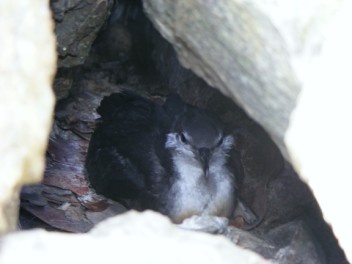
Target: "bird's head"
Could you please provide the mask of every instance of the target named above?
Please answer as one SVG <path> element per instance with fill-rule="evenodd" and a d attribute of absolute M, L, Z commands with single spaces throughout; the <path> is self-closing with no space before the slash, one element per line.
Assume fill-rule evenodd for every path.
<path fill-rule="evenodd" d="M 232 136 L 224 134 L 224 127 L 220 120 L 210 113 L 196 108 L 190 108 L 174 120 L 171 132 L 167 135 L 166 144 L 166 148 L 170 150 L 174 156 L 183 161 L 184 163 L 202 168 L 204 176 L 207 177 L 213 166 L 223 166 L 226 161 L 226 157 L 229 151 L 233 146 L 234 140 Z"/>

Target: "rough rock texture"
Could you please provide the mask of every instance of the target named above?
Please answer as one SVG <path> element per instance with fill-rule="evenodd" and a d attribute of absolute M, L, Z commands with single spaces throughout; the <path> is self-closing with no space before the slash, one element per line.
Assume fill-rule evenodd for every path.
<path fill-rule="evenodd" d="M 322 249 L 313 237 L 310 231 L 304 223 L 300 222 L 293 222 L 274 229 L 270 231 L 267 235 L 269 241 L 274 245 L 280 248 L 275 254 L 274 259 L 276 261 L 279 263 L 310 263 L 314 264 L 329 263 L 334 263 L 331 261 L 322 261 L 324 255 L 324 251 Z M 282 230 L 286 230 L 283 233 Z"/>
<path fill-rule="evenodd" d="M 36 264 L 53 263 L 60 263 L 67 262 L 68 258 L 70 263 L 98 263 L 102 261 L 106 263 L 126 262 L 131 263 L 236 263 L 252 264 L 269 263 L 253 252 L 237 247 L 223 237 L 182 230 L 171 224 L 166 218 L 151 212 L 141 214 L 133 212 L 120 216 L 112 218 L 97 226 L 88 234 L 74 236 L 40 230 L 29 231 L 17 233 L 3 237 L 0 241 L 1 246 L 0 263 L 23 263 L 34 259 Z M 22 254 L 17 254 L 20 247 Z"/>
<path fill-rule="evenodd" d="M 352 143 L 350 139 L 351 127 L 349 115 L 350 81 L 348 67 L 344 62 L 351 61 L 350 39 L 346 33 L 351 22 L 351 3 L 347 1 L 302 1 L 256 1 L 248 0 L 226 1 L 171 1 L 150 0 L 144 2 L 145 10 L 162 35 L 172 43 L 176 50 L 181 62 L 238 103 L 246 112 L 266 129 L 287 159 L 292 161 L 297 170 L 310 184 L 319 201 L 327 220 L 332 224 L 337 235 L 351 260 L 352 259 L 350 214 L 348 209 L 351 198 L 348 181 L 351 171 L 348 158 Z M 288 136 L 285 135 L 301 87 L 303 90 Z M 336 192 L 330 192 L 333 187 Z"/>
<path fill-rule="evenodd" d="M 224 235 L 235 244 L 258 253 L 267 258 L 281 264 L 315 263 L 317 264 L 326 263 L 324 259 L 324 253 L 321 248 L 312 235 L 309 229 L 305 224 L 299 221 L 294 221 L 289 223 L 272 229 L 266 236 L 261 238 L 249 232 L 227 225 L 227 219 L 216 217 L 198 216 L 194 216 L 186 220 L 179 226 L 185 229 L 193 230 L 216 234 L 222 234 Z M 332 263 L 328 261 L 327 263 Z"/>
<path fill-rule="evenodd" d="M 196 103 L 217 113 L 236 135 L 236 148 L 240 151 L 242 163 L 244 167 L 244 176 L 239 192 L 241 198 L 259 218 L 264 217 L 258 225 L 251 232 L 232 227 L 228 228 L 228 220 L 208 218 L 189 219 L 181 227 L 199 231 L 224 234 L 236 244 L 256 252 L 269 259 L 276 259 L 278 254 L 283 263 L 291 264 L 290 259 L 300 260 L 302 256 L 310 260 L 318 255 L 323 264 L 326 258 L 339 259 L 337 245 L 329 242 L 332 235 L 330 230 L 324 230 L 321 226 L 326 227 L 314 198 L 305 184 L 301 181 L 288 164 L 284 163 L 280 152 L 263 130 L 232 102 L 210 87 L 204 86 L 203 82 L 193 75 L 193 80 L 180 91 L 182 96 L 192 104 Z M 54 127 L 51 134 L 47 154 L 47 166 L 44 179 L 41 185 L 29 186 L 23 189 L 21 197 L 21 209 L 32 214 L 26 217 L 22 215 L 21 227 L 24 229 L 36 227 L 73 232 L 88 232 L 97 222 L 126 210 L 122 205 L 102 197 L 98 197 L 90 191 L 84 175 L 84 161 L 89 140 L 98 116 L 95 109 L 104 95 L 124 89 L 140 90 L 146 92 L 150 86 L 133 70 L 126 72 L 122 79 L 127 80 L 120 84 L 110 82 L 115 73 L 117 63 L 113 63 L 113 71 L 107 71 L 100 67 L 87 69 L 81 73 L 81 80 L 75 81 L 69 97 L 57 103 Z M 306 228 L 302 231 L 304 235 L 298 236 L 292 235 L 296 229 L 300 230 L 299 220 L 305 221 Z M 328 254 L 322 256 L 317 253 L 322 246 Z M 310 244 L 314 246 L 295 248 L 296 244 Z M 162 96 L 150 96 L 154 100 L 162 102 Z M 243 131 L 238 136 L 235 131 L 239 126 Z M 48 225 L 32 221 L 37 218 Z M 272 230 L 276 230 L 274 240 L 271 234 Z M 299 219 L 300 215 L 305 215 L 307 219 Z M 192 90 L 185 89 L 191 84 Z M 247 228 L 239 223 L 238 227 Z M 239 219 L 243 218 L 239 212 Z M 204 93 L 208 96 L 199 96 Z"/>
<path fill-rule="evenodd" d="M 52 229 L 73 232 L 87 232 L 97 223 L 106 218 L 126 211 L 125 207 L 118 203 L 97 195 L 89 188 L 89 184 L 86 179 L 84 166 L 89 140 L 95 125 L 95 120 L 98 116 L 95 110 L 99 104 L 103 96 L 108 94 L 117 87 L 109 83 L 104 84 L 104 80 L 92 77 L 87 80 L 75 82 L 69 98 L 64 99 L 57 103 L 53 128 L 50 136 L 46 158 L 46 167 L 43 181 L 37 185 L 26 186 L 21 193 L 21 208 L 32 215 L 28 220 L 21 219 L 21 228 L 25 229 L 33 227 L 46 227 L 45 225 L 32 221 L 33 215 L 39 220 L 49 225 Z"/>
<path fill-rule="evenodd" d="M 87 57 L 90 50 L 91 46 L 97 35 L 99 30 L 103 25 L 109 14 L 110 9 L 114 1 L 110 0 L 89 1 L 77 0 L 51 0 L 51 7 L 55 21 L 55 31 L 57 38 L 57 50 L 59 57 L 58 67 L 70 67 L 83 64 Z"/>
<path fill-rule="evenodd" d="M 224 234 L 235 243 L 282 263 L 300 263 L 307 260 L 311 263 L 322 263 L 328 258 L 329 263 L 345 263 L 340 261 L 343 257 L 329 228 L 323 220 L 314 198 L 305 184 L 300 181 L 288 163 L 284 162 L 276 147 L 260 128 L 249 119 L 235 106 L 188 71 L 174 65 L 178 63 L 173 51 L 164 55 L 165 60 L 156 66 L 156 71 L 166 76 L 168 90 L 160 84 L 160 80 L 155 83 L 140 79 L 125 61 L 133 43 L 142 39 L 136 32 L 128 32 L 121 21 L 112 30 L 101 37 L 95 55 L 100 58 L 89 58 L 83 67 L 61 70 L 57 76 L 55 87 L 59 98 L 66 98 L 71 87 L 70 96 L 58 104 L 55 123 L 47 153 L 47 170 L 43 184 L 24 189 L 22 193 L 23 209 L 47 223 L 50 227 L 71 232 L 86 232 L 96 223 L 107 217 L 124 211 L 124 207 L 118 207 L 106 200 L 93 200 L 84 176 L 83 164 L 88 140 L 97 116 L 94 110 L 102 95 L 124 88 L 145 92 L 163 94 L 176 88 L 188 102 L 214 110 L 229 124 L 239 124 L 249 130 L 240 132 L 246 136 L 237 147 L 241 150 L 245 178 L 240 193 L 253 212 L 263 218 L 258 227 L 250 232 L 227 226 L 224 222 L 211 221 L 205 228 L 203 218 L 192 226 L 197 230 Z M 182 55 L 184 62 L 186 57 L 197 64 L 196 72 L 215 85 L 219 85 L 227 93 L 231 92 L 226 79 L 234 77 L 233 83 L 245 98 L 234 96 L 238 102 L 243 99 L 244 109 L 266 125 L 272 126 L 268 130 L 284 151 L 282 140 L 287 124 L 287 117 L 292 109 L 298 89 L 293 72 L 302 79 L 302 65 L 293 60 L 292 54 L 297 51 L 296 38 L 283 34 L 286 27 L 280 27 L 282 21 L 273 14 L 273 10 L 283 14 L 282 20 L 291 19 L 278 5 L 276 10 L 267 0 L 263 6 L 258 3 L 254 9 L 250 1 L 238 1 L 225 10 L 241 11 L 240 16 L 224 16 L 223 9 L 213 7 L 222 3 L 202 1 L 203 7 L 198 10 L 203 14 L 210 8 L 212 13 L 199 26 L 197 21 L 185 25 L 196 36 L 176 35 L 179 46 L 192 51 L 194 56 Z M 58 26 L 71 11 L 75 13 L 60 38 L 64 39 L 74 33 L 70 30 L 78 23 L 84 28 L 88 9 L 104 2 L 102 10 L 112 2 L 67 1 L 51 1 Z M 173 5 L 165 10 L 177 18 L 170 26 L 174 26 L 179 30 L 193 17 L 201 20 L 194 8 L 191 15 L 186 14 L 187 7 L 201 3 L 197 1 L 163 2 Z M 64 53 L 62 59 L 68 66 L 83 62 L 86 54 L 74 53 L 76 48 L 85 42 L 89 47 L 99 27 L 100 18 L 94 17 L 90 20 L 94 24 L 90 30 L 84 31 L 83 35 L 93 32 L 92 36 L 77 40 L 70 52 L 78 57 L 71 61 L 71 55 Z M 221 49 L 206 43 L 215 36 L 206 35 L 207 41 L 201 41 L 202 30 L 193 28 L 206 25 L 206 34 L 214 32 L 212 17 L 222 21 L 228 21 L 238 26 L 234 29 L 225 27 L 225 34 L 216 30 L 216 37 L 225 43 Z M 91 241 L 90 235 L 72 237 L 74 245 L 59 250 L 69 252 L 79 244 L 88 251 L 94 251 L 81 240 Z M 208 55 L 212 59 L 218 57 L 210 51 L 222 53 L 221 62 L 234 70 L 218 66 L 212 61 L 204 66 L 203 55 Z M 26 235 L 18 234 L 11 240 L 5 240 L 3 248 L 14 246 L 22 248 L 17 239 Z M 170 45 L 156 41 L 156 56 L 168 50 Z M 146 222 L 142 225 L 150 225 L 154 233 L 162 232 L 164 226 L 158 222 L 151 224 Z M 140 240 L 141 231 L 137 236 L 125 239 L 135 246 Z M 238 40 L 235 45 L 239 50 L 226 43 L 227 37 Z M 118 223 L 123 227 L 134 221 L 129 218 L 123 218 L 124 224 Z M 51 243 L 50 235 L 45 234 L 44 246 Z M 234 60 L 234 56 L 225 56 L 227 51 L 234 52 L 238 60 Z M 192 50 L 199 42 L 202 46 L 199 52 Z M 140 231 L 133 224 L 127 232 Z M 44 255 L 35 257 L 47 262 L 48 257 Z M 116 251 L 115 243 L 114 250 L 105 245 L 104 251 Z M 97 94 L 92 94 L 90 88 L 97 88 Z M 254 29 L 248 26 L 248 21 L 253 21 Z M 84 256 L 92 260 L 96 257 L 89 254 Z M 314 6 L 308 5 L 308 9 L 299 9 L 312 11 Z M 312 39 L 313 43 L 320 43 L 321 39 Z M 253 113 L 247 109 L 254 103 Z M 62 237 L 61 244 L 69 243 Z M 104 12 L 99 9 L 97 13 L 104 16 Z M 95 252 L 103 251 L 98 245 Z M 279 96 L 274 92 L 273 88 L 278 89 Z M 174 235 L 167 234 L 165 240 Z M 191 42 L 186 44 L 181 38 Z M 106 42 L 111 43 L 107 50 Z M 57 261 L 62 262 L 61 254 Z M 114 15 L 120 17 L 118 10 Z M 237 130 L 235 125 L 229 129 Z M 122 0 L 118 3 L 130 3 Z M 250 34 L 243 34 L 247 29 Z M 51 252 L 57 256 L 58 251 Z M 180 8 L 181 12 L 173 12 Z M 278 42 L 271 40 L 280 38 Z M 259 44 L 254 41 L 259 38 Z M 184 256 L 178 254 L 178 259 Z"/>
<path fill-rule="evenodd" d="M 198 0 L 190 1 L 165 1 L 155 0 L 153 1 L 145 1 L 145 9 L 150 18 L 165 38 L 172 42 L 183 65 L 191 69 L 213 86 L 218 88 L 225 94 L 231 98 L 257 121 L 266 127 L 274 140 L 284 151 L 283 136 L 288 126 L 289 117 L 295 103 L 299 91 L 299 87 L 292 70 L 285 44 L 268 17 L 261 13 L 257 8 L 242 1 L 223 1 L 219 2 Z"/>
<path fill-rule="evenodd" d="M 46 149 L 49 132 L 51 126 L 54 101 L 51 85 L 56 63 L 54 44 L 53 26 L 47 0 L 26 0 L 14 2 L 9 0 L 0 2 L 0 25 L 1 45 L 3 50 L 0 54 L 0 133 L 1 137 L 0 156 L 0 234 L 15 229 L 18 215 L 18 198 L 20 187 L 24 184 L 41 181 L 44 168 L 44 154 Z"/>
<path fill-rule="evenodd" d="M 26 188 L 22 193 L 22 209 L 31 215 L 26 217 L 22 213 L 22 229 L 36 226 L 49 227 L 41 223 L 34 223 L 33 219 L 44 221 L 50 228 L 74 232 L 87 232 L 96 223 L 107 217 L 121 212 L 125 209 L 103 198 L 96 199 L 89 191 L 88 184 L 84 177 L 84 158 L 89 138 L 95 125 L 95 120 L 98 116 L 94 110 L 104 95 L 124 89 L 130 89 L 147 95 L 157 101 L 162 101 L 162 95 L 176 90 L 186 101 L 214 112 L 221 117 L 236 137 L 236 147 L 240 152 L 245 175 L 238 175 L 239 193 L 242 200 L 254 217 L 251 221 L 239 212 L 235 219 L 231 219 L 230 223 L 245 230 L 253 224 L 251 231 L 229 228 L 223 224 L 218 228 L 216 221 L 203 228 L 204 218 L 194 224 L 192 228 L 201 231 L 226 234 L 234 243 L 250 249 L 270 259 L 280 259 L 282 263 L 300 262 L 302 258 L 323 263 L 327 260 L 333 263 L 344 263 L 344 256 L 328 226 L 323 220 L 318 206 L 308 187 L 301 181 L 288 163 L 284 161 L 280 152 L 267 134 L 236 105 L 189 71 L 182 68 L 171 45 L 161 37 L 142 13 L 140 4 L 129 6 L 130 1 L 119 1 L 127 14 L 117 8 L 114 13 L 115 20 L 110 20 L 106 29 L 95 43 L 89 58 L 83 67 L 61 71 L 57 78 L 72 76 L 72 88 L 67 98 L 58 102 L 56 110 L 55 123 L 47 153 L 47 167 L 44 180 L 41 185 Z M 58 81 L 57 85 L 58 91 L 66 91 L 65 83 Z M 296 247 L 301 244 L 307 247 Z"/>

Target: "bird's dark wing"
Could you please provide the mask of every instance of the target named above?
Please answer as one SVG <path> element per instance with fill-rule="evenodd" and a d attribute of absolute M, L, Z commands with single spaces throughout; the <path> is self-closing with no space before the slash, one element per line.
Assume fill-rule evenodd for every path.
<path fill-rule="evenodd" d="M 169 117 L 170 119 L 174 121 L 176 118 L 182 114 L 188 109 L 187 104 L 184 103 L 179 95 L 175 93 L 173 93 L 168 96 L 163 106 L 163 108 Z"/>
<path fill-rule="evenodd" d="M 124 92 L 111 95 L 103 99 L 97 111 L 101 116 L 102 122 L 100 123 L 92 136 L 87 156 L 86 165 L 88 176 L 92 186 L 97 192 L 113 199 L 129 198 L 137 199 L 146 193 L 157 194 L 159 184 L 165 179 L 165 169 L 163 165 L 164 154 L 162 148 L 165 139 L 165 131 L 168 127 L 169 121 L 162 107 L 140 96 L 130 92 Z"/>

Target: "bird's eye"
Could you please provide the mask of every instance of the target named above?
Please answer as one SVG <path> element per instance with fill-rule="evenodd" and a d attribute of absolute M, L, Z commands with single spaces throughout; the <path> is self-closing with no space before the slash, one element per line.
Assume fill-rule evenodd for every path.
<path fill-rule="evenodd" d="M 180 135 L 180 139 L 182 143 L 187 144 L 188 144 L 188 142 L 184 134 L 185 133 L 181 133 Z"/>

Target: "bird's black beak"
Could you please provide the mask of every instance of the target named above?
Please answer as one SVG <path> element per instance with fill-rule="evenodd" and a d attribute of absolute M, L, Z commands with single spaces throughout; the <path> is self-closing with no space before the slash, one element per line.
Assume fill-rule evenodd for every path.
<path fill-rule="evenodd" d="M 206 148 L 201 148 L 197 151 L 199 151 L 199 158 L 202 165 L 204 174 L 207 179 L 209 172 L 209 165 L 210 153 L 210 149 Z"/>

